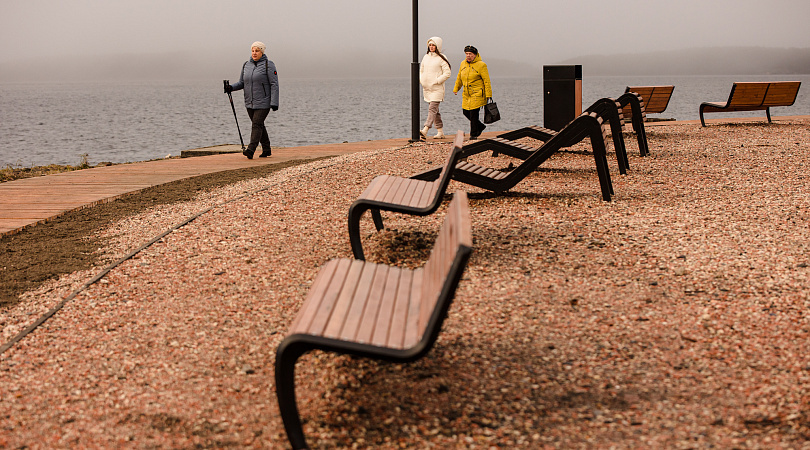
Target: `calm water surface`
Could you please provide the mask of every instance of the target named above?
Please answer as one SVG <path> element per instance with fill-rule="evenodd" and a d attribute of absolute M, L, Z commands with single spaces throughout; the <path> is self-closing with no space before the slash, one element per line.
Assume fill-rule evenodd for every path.
<path fill-rule="evenodd" d="M 108 161 L 117 163 L 147 160 L 179 155 L 182 150 L 225 144 L 239 144 L 237 127 L 228 97 L 222 91 L 221 79 L 208 82 L 144 82 L 53 84 L 0 83 L 0 167 L 57 164 L 78 164 L 86 154 L 90 164 Z M 410 87 L 408 78 L 308 80 L 281 80 L 281 106 L 279 111 L 270 114 L 267 123 L 273 145 L 282 147 L 407 137 L 411 136 Z M 804 83 L 793 107 L 771 109 L 773 115 L 810 115 L 810 75 L 771 76 L 583 77 L 583 107 L 602 97 L 616 97 L 623 93 L 626 85 L 676 85 L 668 110 L 652 117 L 698 120 L 698 105 L 704 101 L 725 101 L 734 81 L 798 80 Z M 498 103 L 503 119 L 487 130 L 506 130 L 543 123 L 543 94 L 542 77 L 532 78 L 493 78 L 494 98 Z M 440 106 L 447 134 L 461 128 L 468 133 L 468 123 L 461 113 L 461 97 L 452 95 L 452 84 L 449 80 L 445 102 Z M 243 139 L 249 139 L 249 123 L 241 92 L 235 92 L 233 98 Z M 712 114 L 708 117 L 764 117 L 764 112 L 742 112 L 733 114 Z M 420 124 L 427 117 L 426 103 L 419 101 L 422 109 Z"/>

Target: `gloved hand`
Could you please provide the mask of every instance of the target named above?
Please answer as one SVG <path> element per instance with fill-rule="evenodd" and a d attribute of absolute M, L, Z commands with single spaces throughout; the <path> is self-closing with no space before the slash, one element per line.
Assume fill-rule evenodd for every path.
<path fill-rule="evenodd" d="M 224 92 L 227 93 L 231 93 L 233 90 L 232 86 L 230 84 L 226 84 L 225 86 L 224 84 Z"/>
<path fill-rule="evenodd" d="M 271 109 L 274 111 L 277 111 L 278 110 L 278 106 L 274 105 L 272 107 L 271 105 Z"/>

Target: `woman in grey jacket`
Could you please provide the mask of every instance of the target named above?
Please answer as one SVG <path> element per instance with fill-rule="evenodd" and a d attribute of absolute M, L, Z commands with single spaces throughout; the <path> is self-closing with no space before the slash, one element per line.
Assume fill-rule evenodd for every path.
<path fill-rule="evenodd" d="M 262 152 L 258 157 L 266 157 L 271 155 L 271 148 L 268 134 L 264 123 L 271 109 L 277 112 L 279 104 L 279 89 L 277 72 L 274 63 L 265 56 L 266 45 L 258 41 L 251 44 L 251 59 L 244 63 L 239 81 L 224 88 L 226 93 L 244 89 L 245 105 L 252 124 L 250 141 L 243 153 L 248 159 L 252 159 L 258 144 L 262 145 Z"/>

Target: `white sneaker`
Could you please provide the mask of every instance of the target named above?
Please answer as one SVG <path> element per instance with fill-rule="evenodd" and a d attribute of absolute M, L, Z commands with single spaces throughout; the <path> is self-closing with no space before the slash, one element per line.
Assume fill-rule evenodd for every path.
<path fill-rule="evenodd" d="M 422 139 L 426 139 L 429 128 L 430 127 L 423 127 L 419 132 Z"/>
<path fill-rule="evenodd" d="M 435 139 L 441 139 L 445 137 L 445 136 L 443 133 L 442 127 L 437 129 L 437 134 L 435 135 Z"/>

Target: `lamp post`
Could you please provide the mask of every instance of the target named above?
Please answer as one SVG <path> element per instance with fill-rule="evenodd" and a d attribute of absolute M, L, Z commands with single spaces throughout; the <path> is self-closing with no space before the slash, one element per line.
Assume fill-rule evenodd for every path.
<path fill-rule="evenodd" d="M 418 47 L 418 0 L 412 0 L 413 26 L 413 40 L 412 44 L 413 52 L 413 60 L 411 64 L 411 85 L 412 107 L 412 134 L 410 142 L 416 142 L 420 141 L 419 128 L 420 115 L 419 92 L 419 65 L 418 58 L 419 54 Z"/>

